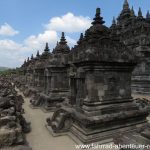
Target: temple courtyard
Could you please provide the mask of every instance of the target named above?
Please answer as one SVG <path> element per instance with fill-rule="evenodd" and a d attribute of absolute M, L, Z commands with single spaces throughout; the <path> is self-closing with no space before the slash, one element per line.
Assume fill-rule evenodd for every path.
<path fill-rule="evenodd" d="M 31 148 L 32 146 L 32 150 L 47 150 L 51 149 L 56 150 L 76 150 L 77 148 L 75 146 L 77 143 L 72 140 L 69 136 L 65 135 L 57 137 L 54 137 L 48 132 L 46 126 L 45 128 L 46 121 L 45 121 L 47 117 L 52 116 L 53 112 L 49 113 L 44 112 L 40 109 L 32 109 L 30 106 L 30 99 L 26 97 L 17 89 L 16 89 L 18 93 L 22 95 L 25 101 L 23 107 L 25 111 L 24 118 L 25 116 L 26 120 L 30 121 L 31 123 L 32 132 L 28 133 L 26 136 L 26 138 L 30 146 Z M 149 99 L 150 97 L 149 95 L 140 95 L 136 94 L 138 95 L 132 95 L 133 97 L 138 98 L 144 98 Z M 108 144 L 115 144 L 113 143 L 105 143 Z M 116 149 L 111 149 L 114 150 L 118 150 Z M 149 116 L 148 119 L 150 120 Z M 102 148 L 101 150 L 103 150 Z"/>
<path fill-rule="evenodd" d="M 150 122 L 149 124 L 150 105 L 150 15 L 149 10 L 144 17 L 140 7 L 136 15 L 133 7 L 130 7 L 128 1 L 124 0 L 122 10 L 117 19 L 113 18 L 111 27 L 106 26 L 104 18 L 102 17 L 101 8 L 97 7 L 90 27 L 86 29 L 84 33 L 81 33 L 79 39 L 72 48 L 69 46 L 66 33 L 62 31 L 60 40 L 53 49 L 50 49 L 49 41 L 45 41 L 45 48 L 42 49 L 42 53 L 38 49 L 36 55 L 32 54 L 24 62 L 21 66 L 9 74 L 4 76 L 0 76 L 0 148 L 19 146 L 13 150 L 71 150 L 80 149 L 121 150 L 150 150 Z M 107 145 L 102 148 L 103 144 Z"/>
<path fill-rule="evenodd" d="M 31 124 L 32 132 L 31 132 L 26 135 L 27 141 L 28 141 L 30 146 L 31 146 L 33 150 L 47 150 L 51 149 L 56 150 L 74 150 L 75 148 L 75 142 L 67 136 L 63 136 L 54 138 L 53 137 L 47 130 L 45 126 L 46 122 L 46 118 L 53 114 L 51 113 L 45 113 L 40 109 L 32 109 L 30 106 L 29 98 L 24 97 L 22 93 L 18 90 L 19 94 L 21 94 L 24 98 L 25 102 L 23 106 L 23 107 L 25 110 L 25 115 L 24 115 L 26 119 L 31 122 Z"/>

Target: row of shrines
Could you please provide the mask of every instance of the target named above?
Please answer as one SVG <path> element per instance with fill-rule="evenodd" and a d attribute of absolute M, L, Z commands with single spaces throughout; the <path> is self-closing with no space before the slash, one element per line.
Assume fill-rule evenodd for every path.
<path fill-rule="evenodd" d="M 141 107 L 140 103 L 133 99 L 131 95 L 131 77 L 133 69 L 133 86 L 136 91 L 145 87 L 138 86 L 146 80 L 142 80 L 144 76 L 149 76 L 149 66 L 150 30 L 150 17 L 149 12 L 145 19 L 142 15 L 141 9 L 139 9 L 138 16 L 135 16 L 133 8 L 130 10 L 127 0 L 125 0 L 122 11 L 117 20 L 117 23 L 114 18 L 111 28 L 106 27 L 100 13 L 100 8 L 96 8 L 96 13 L 90 28 L 86 30 L 84 36 L 82 33 L 76 45 L 70 51 L 63 32 L 59 44 L 58 42 L 55 48 L 50 53 L 47 42 L 43 53 L 39 56 L 39 51 L 34 59 L 33 56 L 24 63 L 20 69 L 20 75 L 18 80 L 16 83 L 18 87 L 23 90 L 26 96 L 32 96 L 31 101 L 32 107 L 41 107 L 48 111 L 54 111 L 52 118 L 47 118 L 48 129 L 55 135 L 69 132 L 82 142 L 87 143 L 95 141 L 103 140 L 107 138 L 111 138 L 116 134 L 120 132 L 130 131 L 138 127 L 147 125 L 146 117 L 148 114 L 147 106 L 143 105 Z"/>
<path fill-rule="evenodd" d="M 136 68 L 133 73 L 132 80 L 132 91 L 136 93 L 149 94 L 150 92 L 150 61 L 149 63 L 150 55 L 150 14 L 148 10 L 147 14 L 145 19 L 142 15 L 142 11 L 139 7 L 138 16 L 135 15 L 133 7 L 130 9 L 127 1 L 125 1 L 123 7 L 123 9 L 120 14 L 116 21 L 114 17 L 111 27 L 109 28 L 110 36 L 115 40 L 117 40 L 124 43 L 127 47 L 132 49 L 141 54 L 141 57 L 139 58 L 139 62 Z M 65 64 L 71 64 L 69 63 L 73 60 L 67 60 L 73 52 L 75 48 L 70 50 L 68 46 L 63 33 L 62 37 L 60 41 L 55 48 L 52 53 L 49 52 L 48 45 L 46 47 L 42 55 L 40 56 L 38 51 L 37 55 L 34 59 L 32 54 L 31 59 L 32 60 L 27 59 L 27 63 L 26 60 L 22 66 L 27 74 L 27 72 L 33 72 L 30 74 L 37 74 L 36 68 L 41 68 L 36 65 L 41 62 L 41 58 L 47 60 L 45 64 L 40 66 L 44 69 L 46 69 L 49 62 L 49 60 L 51 65 L 53 59 L 54 60 L 60 63 L 60 64 L 65 62 Z M 86 34 L 88 33 L 85 33 L 85 38 L 82 33 L 81 36 L 77 44 L 81 42 L 83 38 L 86 39 Z M 59 54 L 64 54 L 60 56 L 63 58 L 60 58 Z M 44 56 L 45 54 L 50 55 L 48 56 Z M 56 64 L 53 61 L 54 65 Z M 39 81 L 42 82 L 42 80 Z M 33 80 L 31 83 L 32 84 Z"/>

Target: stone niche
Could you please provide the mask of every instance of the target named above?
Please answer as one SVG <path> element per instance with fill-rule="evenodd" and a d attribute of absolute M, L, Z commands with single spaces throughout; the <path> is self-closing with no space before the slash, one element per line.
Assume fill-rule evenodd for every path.
<path fill-rule="evenodd" d="M 103 142 L 107 139 L 109 142 L 113 138 L 116 133 L 123 132 L 129 132 L 135 129 L 135 127 L 140 127 L 147 124 L 146 116 L 148 115 L 148 110 L 146 106 L 142 106 L 134 100 L 131 96 L 131 74 L 138 60 L 133 49 L 128 49 L 125 45 L 114 38 L 111 37 L 109 29 L 102 24 L 104 23 L 103 19 L 100 15 L 100 9 L 98 8 L 93 22 L 91 27 L 85 32 L 85 36 L 81 35 L 80 39 L 77 44 L 73 49 L 71 53 L 72 55 L 72 65 L 69 66 L 73 68 L 70 76 L 71 96 L 68 103 L 64 103 L 61 108 L 58 108 L 54 113 L 52 117 L 47 119 L 47 127 L 50 132 L 55 136 L 66 134 L 70 135 L 74 140 L 79 141 L 84 143 L 99 142 L 99 141 Z"/>

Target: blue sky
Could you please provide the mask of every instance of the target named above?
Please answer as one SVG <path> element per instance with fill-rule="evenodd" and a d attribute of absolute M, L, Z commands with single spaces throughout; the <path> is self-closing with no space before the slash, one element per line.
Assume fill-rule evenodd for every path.
<path fill-rule="evenodd" d="M 80 32 L 84 32 L 90 25 L 91 19 L 94 17 L 96 8 L 100 6 L 105 23 L 108 26 L 110 26 L 112 21 L 113 16 L 117 17 L 122 9 L 122 7 L 124 0 L 0 0 L 0 66 L 17 67 L 21 65 L 21 64 L 27 56 L 31 56 L 32 52 L 34 55 L 38 49 L 41 53 L 44 47 L 44 43 L 48 42 L 51 49 L 55 46 L 56 41 L 59 40 L 61 31 L 65 31 L 68 40 L 68 44 L 72 46 L 74 45 L 79 36 Z M 134 7 L 136 14 L 140 6 L 144 16 L 150 8 L 150 0 L 128 0 L 130 5 Z"/>

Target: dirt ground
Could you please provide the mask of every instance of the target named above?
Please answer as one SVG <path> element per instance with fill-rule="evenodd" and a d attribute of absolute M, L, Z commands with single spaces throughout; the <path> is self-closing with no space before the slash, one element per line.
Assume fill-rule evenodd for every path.
<path fill-rule="evenodd" d="M 27 121 L 31 122 L 31 125 L 32 131 L 26 135 L 27 140 L 29 144 L 32 148 L 34 150 L 75 150 L 75 142 L 67 136 L 55 137 L 52 136 L 48 131 L 45 126 L 46 122 L 46 118 L 53 114 L 51 113 L 44 113 L 42 110 L 38 109 L 32 109 L 29 105 L 29 98 L 25 98 L 24 96 L 25 102 L 23 106 L 23 107 L 25 110 L 25 115 L 24 115 Z M 19 92 L 19 94 L 23 94 L 21 93 Z"/>
<path fill-rule="evenodd" d="M 25 101 L 24 106 L 23 104 L 24 111 L 25 109 L 25 113 L 24 115 L 27 121 L 31 122 L 31 125 L 32 131 L 26 135 L 27 140 L 29 144 L 32 148 L 34 150 L 75 150 L 78 148 L 75 148 L 76 143 L 71 139 L 67 136 L 53 137 L 48 131 L 45 126 L 46 122 L 46 118 L 53 115 L 51 114 L 53 113 L 45 113 L 40 109 L 33 109 L 28 105 L 30 105 L 29 98 L 27 98 L 23 96 Z M 133 97 L 138 97 L 142 98 L 142 96 L 138 95 L 133 95 Z M 18 93 L 22 95 L 23 94 L 18 91 Z M 149 97 L 144 97 L 147 98 Z"/>

